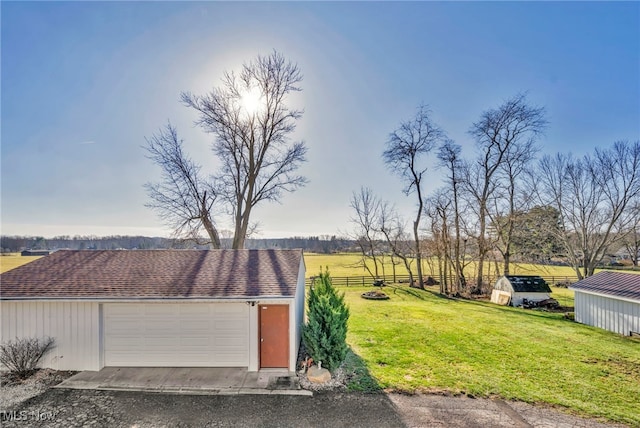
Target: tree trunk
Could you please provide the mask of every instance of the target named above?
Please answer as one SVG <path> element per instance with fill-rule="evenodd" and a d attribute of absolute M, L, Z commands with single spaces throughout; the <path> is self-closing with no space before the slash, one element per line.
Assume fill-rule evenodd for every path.
<path fill-rule="evenodd" d="M 221 249 L 221 244 L 218 232 L 217 230 L 208 217 L 203 217 L 202 220 L 203 225 L 209 236 L 210 240 L 210 245 L 212 249 Z"/>
<path fill-rule="evenodd" d="M 424 289 L 424 286 L 422 272 L 422 261 L 420 244 L 419 235 L 419 224 L 420 214 L 414 222 L 414 235 L 416 255 L 416 259 L 418 280 L 418 288 Z"/>
<path fill-rule="evenodd" d="M 510 254 L 508 250 L 504 255 L 504 268 L 503 273 L 506 277 L 507 276 L 510 274 Z"/>

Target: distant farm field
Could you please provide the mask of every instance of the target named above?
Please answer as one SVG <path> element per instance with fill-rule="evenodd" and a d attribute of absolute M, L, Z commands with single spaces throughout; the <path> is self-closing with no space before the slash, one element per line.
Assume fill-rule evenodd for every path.
<path fill-rule="evenodd" d="M 369 276 L 368 272 L 358 264 L 360 259 L 358 254 L 350 253 L 328 254 L 305 253 L 304 257 L 306 268 L 307 276 L 313 276 L 327 266 L 334 277 Z M 560 278 L 565 277 L 576 277 L 573 269 L 567 266 L 553 266 L 516 263 L 512 265 L 512 273 L 517 274 L 539 275 L 547 277 L 551 276 Z M 0 273 L 7 271 L 40 258 L 39 256 L 21 256 L 19 252 L 0 255 Z M 437 265 L 434 260 L 428 259 L 424 262 L 424 269 L 425 275 L 438 276 Z M 383 265 L 379 272 L 381 276 L 385 275 L 389 277 L 393 275 L 393 266 L 390 257 L 385 257 Z M 475 277 L 476 263 L 471 261 L 465 270 L 466 277 L 471 278 Z M 395 265 L 396 274 L 404 276 L 408 274 L 403 264 Z M 495 266 L 491 263 L 487 273 L 495 277 Z M 633 272 L 640 274 L 640 270 Z"/>
<path fill-rule="evenodd" d="M 0 256 L 0 273 L 2 273 L 40 258 L 40 256 L 21 256 L 20 253 L 5 253 Z"/>
<path fill-rule="evenodd" d="M 326 254 L 305 253 L 304 258 L 308 275 L 313 275 L 328 266 L 331 275 L 335 277 L 358 276 L 367 276 L 369 272 L 360 265 L 361 258 L 358 254 L 352 253 Z M 538 265 L 523 263 L 512 263 L 510 271 L 514 274 L 562 277 L 576 277 L 575 271 L 568 266 L 560 266 Z M 439 276 L 436 259 L 428 258 L 424 262 L 423 272 L 434 277 Z M 390 257 L 385 257 L 382 267 L 379 271 L 380 276 L 393 276 L 393 266 Z M 475 262 L 470 262 L 465 269 L 466 276 L 470 278 L 475 277 L 477 267 Z M 485 273 L 490 276 L 496 276 L 496 270 L 495 263 L 485 263 Z M 408 275 L 407 271 L 403 264 L 399 264 L 395 267 L 397 275 Z M 498 263 L 498 275 L 502 274 L 502 264 Z M 369 266 L 373 271 L 373 263 L 369 262 Z"/>

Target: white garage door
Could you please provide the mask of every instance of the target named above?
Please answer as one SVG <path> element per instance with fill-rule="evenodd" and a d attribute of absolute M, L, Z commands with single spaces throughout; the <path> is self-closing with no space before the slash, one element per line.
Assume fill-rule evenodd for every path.
<path fill-rule="evenodd" d="M 212 367 L 241 367 L 249 365 L 249 308 L 245 303 L 186 303 L 182 304 L 164 303 L 124 303 L 122 304 L 104 304 L 104 353 L 106 366 L 177 367 L 193 367 L 197 366 Z"/>

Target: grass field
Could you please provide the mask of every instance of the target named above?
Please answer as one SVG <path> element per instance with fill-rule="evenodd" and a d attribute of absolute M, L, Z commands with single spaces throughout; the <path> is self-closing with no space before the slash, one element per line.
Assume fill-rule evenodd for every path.
<path fill-rule="evenodd" d="M 305 253 L 304 258 L 308 275 L 312 275 L 324 268 L 328 267 L 333 277 L 356 276 L 365 276 L 369 274 L 363 267 L 359 266 L 360 255 L 354 253 L 328 254 Z M 560 277 L 564 276 L 575 277 L 575 271 L 571 268 L 567 266 L 550 266 L 519 263 L 511 265 L 513 274 L 526 274 L 548 276 L 556 276 Z M 424 269 L 425 275 L 438 276 L 438 270 L 435 260 L 430 264 L 430 260 L 426 260 L 424 264 Z M 393 269 L 390 257 L 384 258 L 384 273 L 389 276 L 392 275 Z M 476 268 L 476 264 L 472 262 L 465 268 L 465 273 L 467 277 L 471 278 L 475 276 Z M 396 271 L 398 275 L 408 275 L 404 265 L 401 264 L 396 266 Z M 489 274 L 495 275 L 495 268 L 493 263 L 486 263 Z M 383 273 L 381 268 L 379 274 Z M 373 264 L 368 264 L 372 268 Z"/>
<path fill-rule="evenodd" d="M 5 253 L 0 256 L 0 273 L 2 273 L 40 258 L 40 256 L 27 256 L 23 257 L 18 253 Z"/>
<path fill-rule="evenodd" d="M 365 276 L 370 275 L 363 267 L 359 266 L 360 256 L 354 253 L 328 254 L 305 253 L 304 258 L 308 277 L 314 275 L 324 268 L 328 267 L 332 277 Z M 556 277 L 560 279 L 564 277 L 575 278 L 577 273 L 569 266 L 557 266 L 522 263 L 511 263 L 511 274 L 532 275 L 539 275 L 545 277 Z M 435 259 L 426 259 L 423 271 L 425 276 L 429 275 L 437 278 L 439 273 Z M 495 277 L 502 275 L 502 263 L 498 264 L 498 275 L 496 275 L 495 264 L 491 263 L 485 263 L 486 275 Z M 388 277 L 393 275 L 393 268 L 390 257 L 385 257 L 384 262 L 384 269 L 380 268 L 379 273 L 382 277 L 384 273 Z M 476 263 L 471 261 L 465 269 L 465 274 L 468 279 L 475 279 L 476 269 Z M 396 274 L 401 275 L 408 275 L 404 265 L 396 265 Z M 640 274 L 639 270 L 625 272 Z M 373 267 L 372 262 L 368 266 Z M 596 272 L 601 271 L 597 268 Z"/>
<path fill-rule="evenodd" d="M 392 287 L 384 289 L 392 298 L 386 301 L 371 301 L 360 298 L 363 288 L 341 288 L 350 307 L 348 342 L 363 361 L 373 379 L 383 388 L 401 391 L 444 391 L 488 397 L 494 396 L 534 403 L 545 403 L 561 406 L 576 412 L 638 426 L 640 419 L 640 341 L 569 321 L 559 314 L 503 307 L 480 301 L 453 300 L 442 297 L 431 291 Z"/>

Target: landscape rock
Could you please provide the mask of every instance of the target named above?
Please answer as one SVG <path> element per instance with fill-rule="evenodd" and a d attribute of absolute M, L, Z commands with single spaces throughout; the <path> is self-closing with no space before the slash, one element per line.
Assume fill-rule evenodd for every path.
<path fill-rule="evenodd" d="M 323 383 L 327 382 L 331 380 L 331 374 L 328 370 L 323 368 L 319 368 L 316 366 L 311 366 L 307 372 L 307 378 L 310 382 L 317 383 Z"/>

